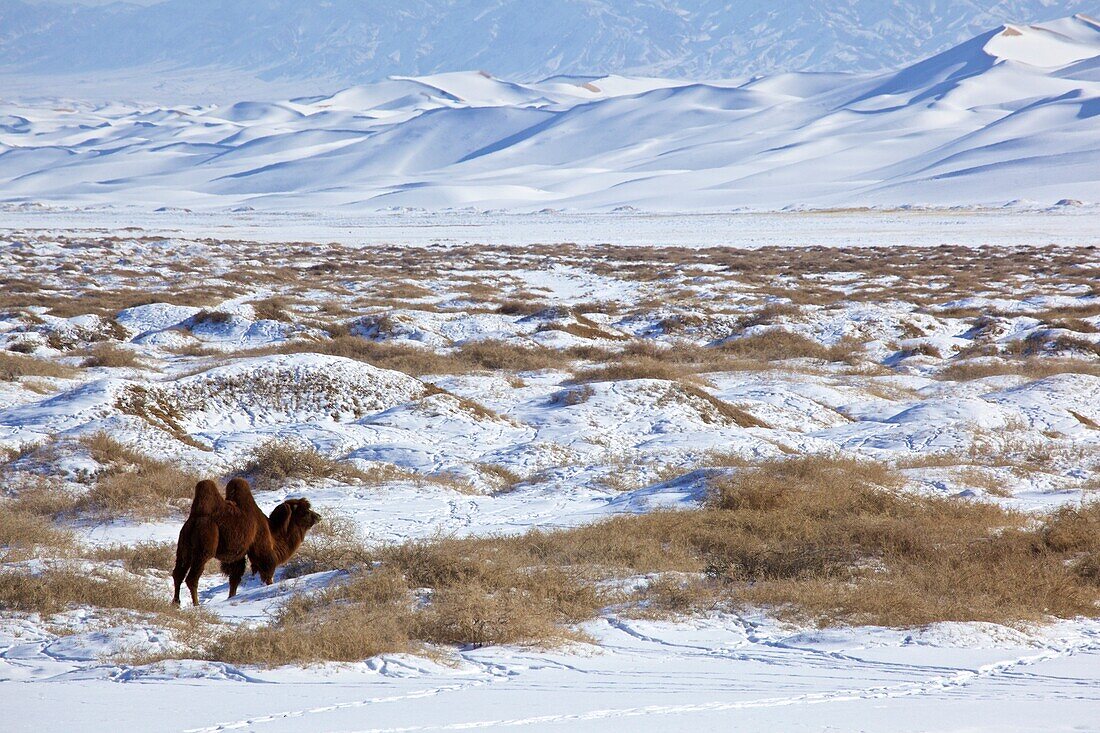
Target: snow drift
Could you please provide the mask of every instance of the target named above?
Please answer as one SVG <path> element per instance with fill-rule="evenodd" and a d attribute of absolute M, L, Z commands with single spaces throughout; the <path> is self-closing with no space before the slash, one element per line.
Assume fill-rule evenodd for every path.
<path fill-rule="evenodd" d="M 1080 15 L 1034 26 L 1006 25 L 896 72 L 873 74 L 782 74 L 742 84 L 616 77 L 555 77 L 529 85 L 504 81 L 481 72 L 447 73 L 349 88 L 333 95 L 223 106 L 173 107 L 0 103 L 0 201 L 210 208 L 250 206 L 256 209 L 370 211 L 399 207 L 609 210 L 624 206 L 663 211 L 725 210 L 748 207 L 956 204 L 999 204 L 1018 199 L 1096 201 L 1100 183 L 1100 22 Z"/>

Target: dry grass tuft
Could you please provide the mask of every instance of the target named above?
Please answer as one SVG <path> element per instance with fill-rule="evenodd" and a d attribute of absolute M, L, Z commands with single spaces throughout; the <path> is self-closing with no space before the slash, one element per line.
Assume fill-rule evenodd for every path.
<path fill-rule="evenodd" d="M 291 578 L 329 570 L 340 570 L 347 571 L 370 564 L 371 555 L 367 548 L 367 541 L 354 521 L 347 517 L 329 510 L 320 510 L 322 519 L 310 532 L 297 552 L 284 567 L 284 576 Z"/>
<path fill-rule="evenodd" d="M 504 466 L 490 463 L 478 463 L 477 468 L 482 477 L 492 485 L 494 494 L 506 493 L 513 490 L 526 479 L 516 472 Z"/>
<path fill-rule="evenodd" d="M 292 311 L 294 302 L 289 298 L 281 296 L 271 296 L 250 302 L 257 320 L 271 320 L 289 323 L 293 321 Z"/>
<path fill-rule="evenodd" d="M 50 569 L 33 575 L 23 571 L 0 570 L 0 608 L 11 611 L 34 612 L 47 616 L 75 607 L 86 606 L 108 609 L 123 609 L 150 612 L 172 613 L 172 608 L 165 593 L 163 600 L 152 596 L 140 582 L 121 573 L 94 573 L 65 569 Z"/>
<path fill-rule="evenodd" d="M 55 553 L 68 551 L 75 546 L 75 540 L 71 531 L 53 524 L 48 518 L 21 509 L 16 502 L 9 500 L 0 501 L 0 561 L 11 562 L 40 556 L 42 549 L 48 549 Z"/>
<path fill-rule="evenodd" d="M 110 367 L 114 368 L 135 367 L 143 367 L 142 363 L 134 352 L 108 342 L 100 342 L 93 347 L 83 362 L 83 367 Z"/>
<path fill-rule="evenodd" d="M 151 569 L 165 571 L 171 571 L 175 564 L 176 542 L 167 542 L 145 541 L 129 545 L 117 544 L 98 547 L 88 553 L 88 558 L 103 561 L 112 561 L 121 560 L 125 569 L 132 573 L 140 573 Z"/>
<path fill-rule="evenodd" d="M 577 372 L 573 380 L 579 383 L 619 381 L 642 379 L 653 379 L 671 381 L 690 380 L 708 383 L 680 364 L 647 356 L 624 356 L 618 360 L 601 366 L 584 369 Z"/>
<path fill-rule="evenodd" d="M 716 347 L 729 356 L 766 362 L 800 358 L 853 364 L 858 361 L 862 351 L 862 345 L 857 341 L 850 339 L 844 339 L 830 346 L 823 345 L 803 335 L 782 329 L 775 329 L 725 341 Z"/>
<path fill-rule="evenodd" d="M 975 361 L 968 360 L 951 363 L 936 374 L 937 378 L 952 381 L 969 381 L 992 376 L 1017 375 L 1033 380 L 1056 374 L 1071 373 L 1100 376 L 1100 362 L 1081 359 L 1045 357 L 1033 357 L 1021 359 L 1011 358 Z"/>
<path fill-rule="evenodd" d="M 768 428 L 768 424 L 752 415 L 743 409 L 730 403 L 724 401 L 693 385 L 687 384 L 678 384 L 677 388 L 690 397 L 703 402 L 711 409 L 699 411 L 704 420 L 710 422 L 711 411 L 721 419 L 744 428 L 755 427 Z"/>
<path fill-rule="evenodd" d="M 58 517 L 73 509 L 77 497 L 71 492 L 61 487 L 58 483 L 45 478 L 24 478 L 12 485 L 10 478 L 8 488 L 10 498 L 7 502 L 12 511 L 43 518 L 50 519 Z"/>
<path fill-rule="evenodd" d="M 13 381 L 21 377 L 72 378 L 77 374 L 77 370 L 62 364 L 6 351 L 0 351 L 0 381 Z"/>
<path fill-rule="evenodd" d="M 239 470 L 261 490 L 272 489 L 292 480 L 314 481 L 328 479 L 343 481 L 369 481 L 374 477 L 350 463 L 336 460 L 320 453 L 311 445 L 294 440 L 276 438 L 268 441 L 257 447 Z"/>
<path fill-rule="evenodd" d="M 201 477 L 197 474 L 168 462 L 158 460 L 128 448 L 104 433 L 96 433 L 81 440 L 97 461 L 107 467 L 97 475 L 93 487 L 75 502 L 75 510 L 99 516 L 115 517 L 122 515 L 144 518 L 154 518 L 187 508 L 197 482 Z"/>

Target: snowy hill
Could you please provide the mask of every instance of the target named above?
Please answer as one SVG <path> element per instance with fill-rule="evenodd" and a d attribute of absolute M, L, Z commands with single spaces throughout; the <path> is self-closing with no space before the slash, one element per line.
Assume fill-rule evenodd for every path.
<path fill-rule="evenodd" d="M 513 0 L 415 0 L 399 3 L 336 0 L 290 3 L 279 0 L 171 0 L 85 5 L 44 1 L 0 0 L 0 68 L 17 85 L 27 73 L 61 75 L 75 89 L 74 79 L 100 86 L 106 77 L 124 77 L 130 89 L 153 95 L 174 79 L 202 80 L 222 69 L 270 80 L 323 80 L 325 88 L 382 80 L 391 74 L 422 75 L 457 69 L 484 69 L 503 79 L 533 79 L 555 74 L 621 74 L 691 78 L 746 78 L 753 74 L 801 70 L 875 71 L 895 67 L 940 51 L 1010 19 L 1034 23 L 1077 12 L 1097 12 L 1096 4 L 1079 0 L 1004 0 L 1000 2 L 908 0 L 886 3 L 845 0 L 827 3 L 798 0 L 782 4 L 717 0 L 558 0 L 536 3 Z M 217 93 L 213 83 L 203 93 Z"/>
<path fill-rule="evenodd" d="M 216 106 L 168 106 L 8 101 L 0 104 L 0 198 L 8 201 L 213 208 L 248 206 L 270 210 L 379 210 L 394 207 L 606 210 L 628 205 L 647 210 L 725 210 L 740 207 L 960 204 L 999 204 L 1023 198 L 1049 205 L 1064 198 L 1097 201 L 1100 186 L 1100 22 L 1080 15 L 1037 25 L 1003 25 L 899 71 L 869 74 L 783 73 L 740 84 L 621 76 L 554 76 L 532 84 L 506 81 L 482 72 L 454 72 L 360 85 L 329 95 Z"/>

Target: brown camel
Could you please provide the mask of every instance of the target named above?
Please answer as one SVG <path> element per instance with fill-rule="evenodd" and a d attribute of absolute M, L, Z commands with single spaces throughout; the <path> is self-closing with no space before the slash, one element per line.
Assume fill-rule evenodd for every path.
<path fill-rule="evenodd" d="M 199 605 L 197 587 L 206 563 L 214 557 L 220 561 L 222 571 L 229 577 L 229 598 L 234 597 L 245 570 L 246 557 L 254 573 L 259 573 L 264 583 L 270 585 L 277 567 L 287 561 L 300 546 L 307 532 L 320 519 L 305 499 L 287 500 L 274 509 L 270 518 L 264 515 L 254 500 L 248 483 L 242 478 L 234 478 L 226 486 L 224 499 L 213 481 L 205 480 L 197 484 L 189 516 L 180 532 L 174 571 L 174 604 L 180 604 L 180 588 L 185 579 L 194 605 Z"/>

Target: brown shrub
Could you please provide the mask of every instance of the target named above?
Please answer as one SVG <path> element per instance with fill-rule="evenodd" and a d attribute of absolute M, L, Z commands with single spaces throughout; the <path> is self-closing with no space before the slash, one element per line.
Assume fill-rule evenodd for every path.
<path fill-rule="evenodd" d="M 199 478 L 197 474 L 168 462 L 155 459 L 126 447 L 104 433 L 98 433 L 81 439 L 96 460 L 107 467 L 97 475 L 93 487 L 75 502 L 75 510 L 101 516 L 115 517 L 122 515 L 146 518 L 158 517 L 172 512 L 186 509 L 193 495 L 194 487 Z"/>
<path fill-rule="evenodd" d="M 110 367 L 114 368 L 139 367 L 144 366 L 134 352 L 108 342 L 100 342 L 90 349 L 87 356 L 83 362 L 83 367 Z"/>
<path fill-rule="evenodd" d="M 0 609 L 37 613 L 47 616 L 78 606 L 93 606 L 98 608 L 170 613 L 172 609 L 167 602 L 154 596 L 137 580 L 118 573 L 91 573 L 67 569 L 49 569 L 33 575 L 27 572 L 0 569 Z"/>
<path fill-rule="evenodd" d="M 1100 554 L 1100 500 L 1094 500 L 1077 506 L 1066 505 L 1058 509 L 1045 521 L 1041 534 L 1046 547 L 1056 552 Z"/>
<path fill-rule="evenodd" d="M 480 340 L 466 343 L 460 346 L 455 355 L 457 359 L 475 369 L 502 370 L 521 372 L 560 368 L 569 362 L 568 357 L 556 350 L 544 347 L 529 347 L 496 340 Z"/>
<path fill-rule="evenodd" d="M 530 299 L 505 299 L 498 304 L 496 312 L 506 315 L 516 315 L 525 316 L 532 315 L 546 309 L 551 306 L 547 302 Z"/>
<path fill-rule="evenodd" d="M 937 378 L 952 381 L 968 381 L 992 376 L 1017 375 L 1030 379 L 1038 379 L 1056 374 L 1067 373 L 1088 374 L 1100 377 L 1100 363 L 1081 359 L 1061 358 L 1044 358 L 1034 357 L 1023 359 L 1006 359 L 952 362 L 936 374 Z"/>
<path fill-rule="evenodd" d="M 942 352 L 938 348 L 931 344 L 927 343 L 921 343 L 902 350 L 899 354 L 899 358 L 906 358 L 921 355 L 939 359 L 943 358 Z"/>
<path fill-rule="evenodd" d="M 336 460 L 321 454 L 311 445 L 296 441 L 275 438 L 268 441 L 257 447 L 239 470 L 260 490 L 271 489 L 291 480 L 311 481 L 326 479 L 345 481 L 369 481 L 371 476 L 350 463 Z"/>
<path fill-rule="evenodd" d="M 0 351 L 0 381 L 13 381 L 24 376 L 59 378 L 72 378 L 78 373 L 75 369 L 62 364 L 6 351 Z"/>
<path fill-rule="evenodd" d="M 798 358 L 805 358 L 833 362 L 856 363 L 863 346 L 853 339 L 844 339 L 830 346 L 826 346 L 800 334 L 781 329 L 775 329 L 769 331 L 724 341 L 716 347 L 730 356 L 759 361 L 777 361 Z"/>
<path fill-rule="evenodd" d="M 270 320 L 288 323 L 294 321 L 291 313 L 293 306 L 293 301 L 289 298 L 282 296 L 270 296 L 248 303 L 252 306 L 256 320 Z"/>
<path fill-rule="evenodd" d="M 233 314 L 227 312 L 221 311 L 202 309 L 188 320 L 191 328 L 202 325 L 217 325 L 229 323 L 233 318 Z"/>
<path fill-rule="evenodd" d="M 740 329 L 765 325 L 773 325 L 783 320 L 797 320 L 801 313 L 800 306 L 792 302 L 773 302 L 765 305 L 754 313 L 742 317 L 737 324 Z"/>

